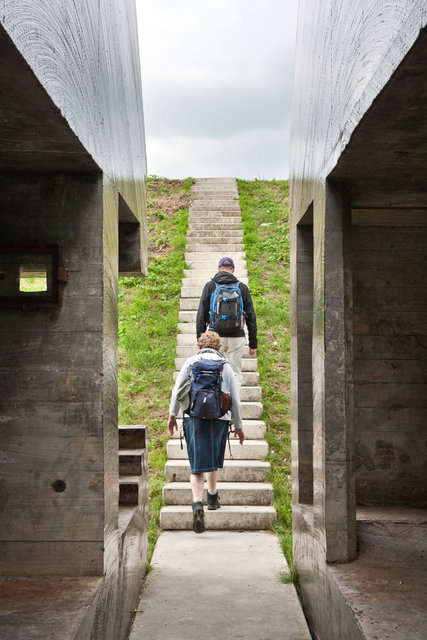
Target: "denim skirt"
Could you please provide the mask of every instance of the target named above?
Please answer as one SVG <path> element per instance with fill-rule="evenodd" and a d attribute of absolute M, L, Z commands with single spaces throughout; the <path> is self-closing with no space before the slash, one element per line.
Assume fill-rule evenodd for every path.
<path fill-rule="evenodd" d="M 190 417 L 184 417 L 184 431 L 190 465 L 191 469 L 191 473 L 203 473 L 217 470 L 223 467 L 225 451 L 230 421 L 218 419 L 212 420 L 208 420 Z"/>

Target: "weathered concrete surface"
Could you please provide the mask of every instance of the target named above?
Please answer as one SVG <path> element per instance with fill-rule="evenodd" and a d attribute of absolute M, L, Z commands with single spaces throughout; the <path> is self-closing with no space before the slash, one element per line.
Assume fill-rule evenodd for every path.
<path fill-rule="evenodd" d="M 310 640 L 310 634 L 294 586 L 282 584 L 279 579 L 280 572 L 286 571 L 287 567 L 276 536 L 272 533 L 258 532 L 206 532 L 201 535 L 184 532 L 164 532 L 159 538 L 153 557 L 153 570 L 148 576 L 136 614 L 130 640 L 199 640 L 206 637 L 215 640 L 246 638 L 255 640 Z"/>
<path fill-rule="evenodd" d="M 56 640 L 87 640 L 90 636 L 98 598 L 101 578 L 62 578 L 46 577 L 42 578 L 16 577 L 3 578 L 0 581 L 0 640 Z"/>
<path fill-rule="evenodd" d="M 394 566 L 396 554 L 389 544 L 379 566 L 376 544 L 365 557 L 366 527 L 355 518 L 358 505 L 380 505 L 389 507 L 427 507 L 425 440 L 427 386 L 425 300 L 425 260 L 427 241 L 426 175 L 425 166 L 427 67 L 427 4 L 422 0 L 398 0 L 389 2 L 340 0 L 301 0 L 297 43 L 291 162 L 292 424 L 294 558 L 301 576 L 303 600 L 315 634 L 319 639 L 412 638 L 416 632 L 409 613 L 403 626 L 396 623 L 396 611 L 412 612 L 413 598 L 402 589 L 387 600 L 388 583 L 375 578 Z M 363 556 L 366 562 L 364 580 L 336 581 L 331 562 L 350 562 L 348 572 L 359 566 Z M 419 521 L 404 530 L 389 514 L 389 523 L 367 527 L 372 532 L 387 529 L 392 539 L 399 527 L 416 550 Z M 370 627 L 361 613 L 369 600 Z M 416 577 L 420 558 L 412 554 L 412 569 Z M 425 583 L 417 581 L 417 588 L 425 590 Z M 371 579 L 377 590 L 368 586 Z"/>
<path fill-rule="evenodd" d="M 22 309 L 0 308 L 0 438 L 2 443 L 0 461 L 0 572 L 7 577 L 32 576 L 32 588 L 48 574 L 54 582 L 60 576 L 85 581 L 81 576 L 101 577 L 91 621 L 85 618 L 87 599 L 80 598 L 81 616 L 75 609 L 77 595 L 67 611 L 63 601 L 55 635 L 54 624 L 38 633 L 45 620 L 34 610 L 30 627 L 25 612 L 26 593 L 17 594 L 12 607 L 20 611 L 14 632 L 6 636 L 17 638 L 21 620 L 25 637 L 121 640 L 125 637 L 145 567 L 147 548 L 146 521 L 138 509 L 125 528 L 119 514 L 117 406 L 117 293 L 119 269 L 141 274 L 145 269 L 145 157 L 135 4 L 134 0 L 75 3 L 62 0 L 23 2 L 0 0 L 0 235 L 6 254 L 11 245 L 59 245 L 68 277 L 61 306 L 28 313 Z M 80 631 L 69 636 L 61 622 L 71 618 L 73 625 L 84 618 Z M 49 616 L 56 594 L 46 601 L 45 613 Z M 0 272 L 7 263 L 2 254 Z M 34 604 L 28 596 L 29 611 Z"/>
<path fill-rule="evenodd" d="M 349 564 L 330 567 L 331 572 L 353 613 L 366 638 L 425 640 L 427 633 L 427 612 L 426 605 L 427 583 L 427 510 L 396 509 L 387 514 L 387 509 L 380 510 L 374 508 L 361 510 L 358 514 L 358 522 L 357 526 L 359 550 L 358 561 Z"/>
<path fill-rule="evenodd" d="M 425 598 L 427 591 L 427 567 L 426 556 L 427 510 L 397 507 L 371 507 L 357 508 L 358 558 L 352 563 L 330 565 L 326 563 L 314 528 L 312 508 L 301 508 L 293 515 L 298 534 L 295 538 L 295 555 L 298 559 L 298 567 L 302 589 L 302 598 L 305 612 L 314 636 L 320 640 L 338 639 L 343 640 L 424 640 L 427 627 L 427 611 L 425 605 Z"/>

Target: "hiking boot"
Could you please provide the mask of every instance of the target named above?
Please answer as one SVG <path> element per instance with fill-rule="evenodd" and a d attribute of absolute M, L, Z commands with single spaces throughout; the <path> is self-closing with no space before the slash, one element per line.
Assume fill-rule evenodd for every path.
<path fill-rule="evenodd" d="M 193 530 L 197 533 L 201 533 L 205 530 L 204 515 L 203 503 L 200 501 L 192 503 L 193 515 Z"/>
<path fill-rule="evenodd" d="M 207 505 L 208 510 L 214 510 L 219 509 L 221 505 L 220 504 L 218 491 L 213 495 L 211 495 L 208 491 L 207 496 Z"/>

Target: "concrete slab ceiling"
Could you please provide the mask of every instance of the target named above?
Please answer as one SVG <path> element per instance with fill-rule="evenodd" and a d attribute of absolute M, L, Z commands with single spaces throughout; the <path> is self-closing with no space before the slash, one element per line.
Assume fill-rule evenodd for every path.
<path fill-rule="evenodd" d="M 98 166 L 74 133 L 39 81 L 2 26 L 0 26 L 0 94 L 2 98 L 0 102 L 0 170 L 47 171 L 100 171 Z"/>
<path fill-rule="evenodd" d="M 347 146 L 329 177 L 342 179 L 353 189 L 359 191 L 367 186 L 376 186 L 384 190 L 398 190 L 425 193 L 427 185 L 427 115 L 426 111 L 427 97 L 427 28 L 424 27 L 414 45 L 405 57 L 387 84 L 374 101 L 354 131 Z"/>

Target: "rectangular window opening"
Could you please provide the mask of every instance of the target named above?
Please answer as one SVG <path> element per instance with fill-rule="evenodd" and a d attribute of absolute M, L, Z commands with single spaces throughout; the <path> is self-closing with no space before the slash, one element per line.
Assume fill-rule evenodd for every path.
<path fill-rule="evenodd" d="M 25 293 L 44 293 L 48 291 L 47 272 L 47 264 L 30 264 L 28 263 L 20 265 L 19 274 L 19 291 Z"/>

